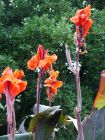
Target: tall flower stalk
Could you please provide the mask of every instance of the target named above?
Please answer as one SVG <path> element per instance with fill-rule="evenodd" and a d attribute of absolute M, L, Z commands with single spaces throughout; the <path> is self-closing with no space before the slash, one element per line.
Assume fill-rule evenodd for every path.
<path fill-rule="evenodd" d="M 39 113 L 40 97 L 42 85 L 42 78 L 47 71 L 48 69 L 52 64 L 53 63 L 57 60 L 57 56 L 55 54 L 51 55 L 48 55 L 48 50 L 45 50 L 43 46 L 41 45 L 38 46 L 37 54 L 36 54 L 33 56 L 32 57 L 30 60 L 29 59 L 27 63 L 28 69 L 35 71 L 34 70 L 38 69 L 38 75 L 37 82 L 36 97 L 37 110 L 37 114 Z"/>
<path fill-rule="evenodd" d="M 21 71 L 16 70 L 13 72 L 11 68 L 7 67 L 3 72 L 1 77 L 0 78 L 0 93 L 5 94 L 6 98 L 7 114 L 7 134 L 10 134 L 9 140 L 14 140 L 15 132 L 16 122 L 15 117 L 14 104 L 15 98 L 18 94 L 26 89 L 27 82 L 25 81 L 23 81 L 21 80 L 24 75 L 24 73 L 21 69 Z"/>
<path fill-rule="evenodd" d="M 91 13 L 91 7 L 89 4 L 86 8 L 79 10 L 76 12 L 75 17 L 74 15 L 71 19 L 70 17 L 71 22 L 73 22 L 75 24 L 76 28 L 76 32 L 74 34 L 74 42 L 76 46 L 76 51 L 75 64 L 74 66 L 71 58 L 70 52 L 68 48 L 68 44 L 65 45 L 66 49 L 66 55 L 69 66 L 71 70 L 75 76 L 77 92 L 77 105 L 75 110 L 76 114 L 78 129 L 78 140 L 84 140 L 83 127 L 82 129 L 81 116 L 80 118 L 82 103 L 81 91 L 80 84 L 80 73 L 79 58 L 80 54 L 82 54 L 87 53 L 86 49 L 85 38 L 88 33 L 88 32 L 92 25 L 92 20 L 90 19 Z M 82 51 L 81 49 L 82 47 Z"/>
<path fill-rule="evenodd" d="M 37 70 L 38 74 L 37 82 L 36 97 L 36 103 L 37 113 L 36 111 L 37 115 L 39 113 L 40 99 L 41 93 L 42 83 L 42 79 L 44 75 L 45 74 L 46 74 L 49 69 L 52 65 L 52 63 L 53 63 L 57 60 L 57 56 L 55 54 L 51 55 L 48 55 L 48 50 L 45 50 L 43 46 L 41 45 L 39 45 L 38 48 L 37 53 L 33 56 L 32 57 L 27 63 L 28 69 L 33 70 L 33 71 L 37 69 L 38 71 Z M 38 134 L 36 133 L 35 136 L 35 140 L 38 140 Z M 37 125 L 35 132 L 36 132 L 37 132 L 38 127 Z"/>

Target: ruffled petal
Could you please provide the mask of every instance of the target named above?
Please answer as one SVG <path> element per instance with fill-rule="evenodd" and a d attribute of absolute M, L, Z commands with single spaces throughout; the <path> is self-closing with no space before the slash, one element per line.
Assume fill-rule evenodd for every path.
<path fill-rule="evenodd" d="M 24 76 L 24 72 L 25 71 L 21 70 L 20 71 L 16 69 L 14 72 L 14 76 L 18 79 L 22 79 Z"/>
<path fill-rule="evenodd" d="M 54 88 L 58 88 L 62 86 L 63 84 L 63 82 L 61 81 L 56 81 L 53 85 Z"/>
<path fill-rule="evenodd" d="M 84 32 L 82 38 L 85 38 L 88 33 L 88 32 L 92 25 L 93 21 L 90 19 L 88 19 L 84 28 Z"/>
<path fill-rule="evenodd" d="M 37 55 L 33 56 L 27 63 L 28 69 L 33 70 L 35 70 L 39 63 L 39 56 Z"/>

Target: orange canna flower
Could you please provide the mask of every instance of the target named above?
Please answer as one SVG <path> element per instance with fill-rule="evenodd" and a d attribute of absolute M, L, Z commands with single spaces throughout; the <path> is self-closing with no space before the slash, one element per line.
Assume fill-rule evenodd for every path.
<path fill-rule="evenodd" d="M 86 8 L 79 10 L 76 12 L 75 16 L 74 16 L 70 18 L 71 22 L 72 22 L 76 25 L 81 26 L 82 24 L 82 27 L 85 23 L 85 22 L 87 19 L 88 18 L 91 16 L 91 5 L 88 5 Z"/>
<path fill-rule="evenodd" d="M 58 81 L 56 78 L 58 77 L 59 73 L 59 71 L 54 71 L 53 69 L 50 73 L 50 77 L 44 81 L 45 85 L 43 86 L 47 87 L 47 94 L 49 99 L 51 100 L 53 97 L 54 96 L 57 94 L 58 87 L 59 88 L 62 86 L 63 82 L 62 81 Z"/>
<path fill-rule="evenodd" d="M 44 48 L 41 44 L 40 46 L 39 44 L 37 54 L 32 57 L 27 63 L 28 69 L 33 70 L 34 70 L 38 67 L 40 69 L 42 69 L 47 70 L 49 66 L 53 65 L 51 64 L 53 63 L 57 60 L 57 56 L 54 54 L 49 56 L 48 54 L 48 50 L 44 50 Z"/>
<path fill-rule="evenodd" d="M 24 75 L 24 72 L 22 71 L 15 70 L 15 71 L 14 73 L 10 67 L 7 67 L 3 72 L 1 77 L 0 78 L 0 93 L 5 94 L 6 98 L 7 114 L 7 118 L 8 126 L 10 133 L 10 137 L 14 136 L 14 132 L 15 133 L 13 128 L 9 126 L 13 126 L 14 122 L 14 112 L 15 114 L 14 110 L 14 106 L 15 96 L 16 96 L 20 93 L 26 89 L 27 83 L 26 81 L 22 81 L 21 79 Z"/>
<path fill-rule="evenodd" d="M 12 69 L 8 67 L 3 71 L 1 78 L 0 79 L 0 93 L 5 94 L 5 91 L 8 86 L 9 91 L 11 95 L 11 96 L 15 97 L 16 96 L 21 92 L 25 90 L 27 85 L 27 82 L 25 81 L 19 80 L 23 77 L 21 76 L 24 76 L 24 72 L 22 71 L 19 72 L 18 70 L 15 70 L 14 74 L 12 70 Z"/>
<path fill-rule="evenodd" d="M 70 20 L 72 22 L 77 26 L 83 27 L 82 28 L 82 38 L 85 38 L 88 33 L 88 32 L 91 27 L 93 22 L 90 18 L 91 14 L 91 5 L 88 5 L 86 8 L 79 10 L 76 12 L 75 16 L 71 17 Z"/>

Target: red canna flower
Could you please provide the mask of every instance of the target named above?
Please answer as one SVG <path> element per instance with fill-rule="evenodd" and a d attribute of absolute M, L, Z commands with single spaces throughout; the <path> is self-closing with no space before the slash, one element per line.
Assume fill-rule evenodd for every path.
<path fill-rule="evenodd" d="M 40 46 L 39 44 L 37 54 L 32 57 L 27 63 L 28 69 L 33 70 L 34 70 L 38 67 L 40 69 L 42 69 L 47 70 L 49 66 L 50 67 L 52 64 L 53 63 L 57 60 L 57 56 L 54 54 L 49 56 L 48 54 L 48 50 L 44 50 L 44 48 L 41 44 Z"/>
<path fill-rule="evenodd" d="M 14 122 L 15 120 L 14 115 L 15 117 L 14 113 L 15 115 L 14 109 L 14 105 L 15 97 L 19 94 L 26 89 L 27 83 L 26 81 L 22 81 L 21 79 L 24 75 L 24 72 L 22 71 L 15 70 L 14 74 L 12 70 L 10 67 L 7 67 L 3 72 L 1 77 L 0 78 L 0 93 L 5 94 L 6 98 L 7 114 L 7 119 L 10 136 L 10 140 L 14 140 L 15 126 Z"/>
<path fill-rule="evenodd" d="M 85 38 L 88 33 L 88 32 L 91 27 L 93 22 L 90 18 L 91 14 L 91 5 L 88 5 L 86 8 L 79 10 L 76 12 L 75 16 L 71 17 L 70 20 L 72 22 L 77 26 L 80 26 L 82 29 L 82 38 Z"/>
<path fill-rule="evenodd" d="M 62 81 L 58 81 L 56 78 L 58 77 L 59 73 L 59 71 L 55 71 L 53 69 L 50 73 L 50 77 L 44 81 L 45 85 L 43 86 L 47 87 L 47 94 L 50 101 L 57 93 L 58 88 L 60 88 L 62 86 L 63 82 Z"/>

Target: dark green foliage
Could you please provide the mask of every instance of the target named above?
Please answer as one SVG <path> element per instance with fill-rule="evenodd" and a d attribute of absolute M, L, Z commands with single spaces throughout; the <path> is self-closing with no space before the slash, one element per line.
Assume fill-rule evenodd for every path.
<path fill-rule="evenodd" d="M 105 5 L 105 1 L 99 0 L 90 0 L 94 2 L 91 3 L 93 3 L 93 7 L 94 6 L 98 9 L 102 10 L 103 9 Z"/>
<path fill-rule="evenodd" d="M 3 128 L 1 129 L 0 130 L 0 135 L 6 134 L 7 127 L 6 120 L 6 111 L 4 107 L 2 108 L 0 103 L 0 128 Z"/>

